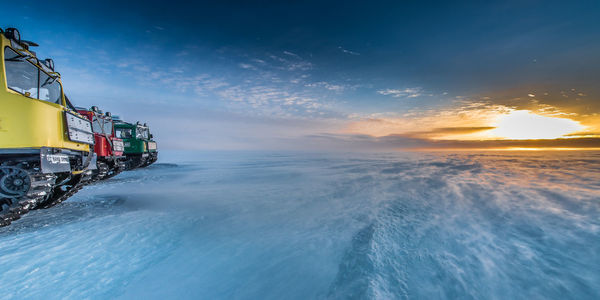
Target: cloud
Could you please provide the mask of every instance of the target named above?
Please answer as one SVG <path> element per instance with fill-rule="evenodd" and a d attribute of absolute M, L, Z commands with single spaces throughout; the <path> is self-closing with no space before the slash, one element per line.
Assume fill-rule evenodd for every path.
<path fill-rule="evenodd" d="M 239 63 L 238 66 L 243 69 L 257 70 L 255 69 L 257 68 L 253 66 L 253 65 L 245 63 Z"/>
<path fill-rule="evenodd" d="M 291 71 L 300 70 L 305 71 L 310 70 L 313 68 L 313 64 L 307 61 L 301 61 L 299 62 L 289 63 L 287 66 L 287 70 Z"/>
<path fill-rule="evenodd" d="M 291 56 L 297 58 L 297 59 L 301 59 L 302 58 L 298 55 L 292 52 L 287 51 L 283 51 L 283 53 L 289 56 Z"/>
<path fill-rule="evenodd" d="M 341 92 L 346 89 L 346 86 L 342 85 L 333 84 L 326 82 L 323 81 L 319 82 L 311 83 L 304 85 L 307 87 L 322 87 L 328 90 L 334 91 L 337 92 Z"/>
<path fill-rule="evenodd" d="M 190 75 L 189 73 L 172 71 L 152 71 L 145 81 L 141 82 L 143 85 L 154 86 L 157 81 L 161 82 L 164 86 L 180 93 L 187 93 L 191 91 L 198 95 L 202 95 L 207 92 L 211 92 L 231 85 L 224 79 L 220 78 L 216 78 L 208 74 L 204 74 Z"/>
<path fill-rule="evenodd" d="M 418 87 L 412 87 L 414 88 L 396 89 L 391 89 L 379 90 L 376 92 L 382 95 L 389 95 L 396 98 L 415 98 L 423 95 L 423 93 L 422 88 Z"/>
<path fill-rule="evenodd" d="M 304 60 L 297 55 L 288 51 L 284 51 L 284 55 L 285 54 L 292 57 L 292 60 L 273 55 L 269 55 L 269 59 L 270 58 L 279 65 L 277 68 L 282 70 L 295 71 L 306 71 L 310 70 L 314 67 L 312 63 L 306 60 Z"/>
<path fill-rule="evenodd" d="M 398 136 L 427 140 L 434 142 L 455 141 L 454 146 L 474 147 L 469 142 L 488 141 L 491 145 L 499 147 L 537 145 L 541 147 L 549 147 L 545 142 L 530 142 L 516 143 L 509 140 L 521 140 L 530 141 L 536 139 L 546 139 L 554 142 L 557 138 L 596 138 L 598 130 L 593 127 L 584 127 L 569 114 L 564 113 L 560 109 L 546 105 L 538 105 L 538 111 L 517 109 L 513 106 L 495 104 L 491 101 L 468 102 L 471 100 L 455 101 L 463 105 L 452 108 L 409 111 L 401 114 L 380 113 L 365 116 L 355 115 L 347 125 L 340 133 L 368 135 L 375 137 Z M 560 140 L 559 144 L 567 146 L 574 141 L 564 141 Z M 569 130 L 565 123 L 579 125 Z M 501 140 L 508 141 L 506 145 L 500 142 L 494 142 L 489 140 Z M 579 139 L 583 144 L 590 143 L 585 140 Z M 487 147 L 486 143 L 479 143 L 480 146 Z M 507 120 L 515 121 L 506 125 Z M 593 122 L 595 116 L 590 116 Z M 578 130 L 579 132 L 569 134 Z"/>
<path fill-rule="evenodd" d="M 427 131 L 423 131 L 411 132 L 407 133 L 406 136 L 413 136 L 422 138 L 425 137 L 434 138 L 455 135 L 467 135 L 475 133 L 483 132 L 495 129 L 497 127 L 487 126 L 481 126 L 479 127 L 451 127 L 435 128 Z"/>
<path fill-rule="evenodd" d="M 489 127 L 453 127 L 437 128 L 429 132 L 440 133 L 470 133 L 494 129 L 496 127 L 491 127 L 487 126 Z"/>
<path fill-rule="evenodd" d="M 360 53 L 348 50 L 343 48 L 344 47 L 339 46 L 338 49 L 339 49 L 344 53 L 352 55 L 359 56 L 360 54 Z"/>
<path fill-rule="evenodd" d="M 566 134 L 563 136 L 567 137 L 600 137 L 600 132 L 574 132 L 576 133 Z"/>
<path fill-rule="evenodd" d="M 328 114 L 324 109 L 324 105 L 315 98 L 307 95 L 276 87 L 265 85 L 257 85 L 251 86 L 237 85 L 218 91 L 216 94 L 224 100 L 230 101 L 238 106 L 241 110 L 247 114 L 255 114 L 286 118 L 313 117 L 321 117 Z M 248 111 L 247 107 L 252 108 L 252 112 Z"/>
<path fill-rule="evenodd" d="M 420 133 L 423 137 L 434 138 L 439 138 L 450 136 L 453 138 L 468 138 L 479 139 L 481 133 L 493 126 L 500 116 L 515 111 L 510 107 L 502 105 L 497 105 L 490 102 L 464 102 L 460 101 L 458 106 L 452 108 L 423 110 L 417 110 L 407 111 L 401 114 L 387 113 L 379 113 L 362 116 L 356 116 L 354 121 L 348 123 L 343 133 L 367 134 L 373 136 L 382 136 L 398 134 L 407 134 L 416 135 Z"/>
<path fill-rule="evenodd" d="M 382 151 L 405 150 L 446 150 L 469 149 L 508 149 L 545 148 L 549 149 L 556 148 L 572 149 L 577 148 L 600 148 L 600 138 L 576 138 L 545 140 L 498 140 L 476 141 L 446 140 L 432 140 L 419 138 L 409 135 L 391 135 L 380 137 L 375 137 L 367 135 L 325 134 L 306 135 L 304 145 L 312 145 L 315 147 L 331 150 L 352 151 Z"/>

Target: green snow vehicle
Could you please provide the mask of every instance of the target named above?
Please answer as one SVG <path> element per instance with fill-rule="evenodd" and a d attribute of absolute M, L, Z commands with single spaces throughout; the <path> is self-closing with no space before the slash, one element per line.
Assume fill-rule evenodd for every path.
<path fill-rule="evenodd" d="M 157 160 L 158 153 L 157 148 L 157 144 L 153 139 L 152 141 L 153 136 L 150 132 L 148 126 L 144 123 L 143 125 L 138 122 L 134 124 L 116 120 L 115 125 L 114 123 L 116 137 L 122 139 L 124 143 L 124 151 L 123 155 L 126 157 L 125 164 L 127 170 L 137 169 L 135 168 L 145 167 L 153 163 Z"/>

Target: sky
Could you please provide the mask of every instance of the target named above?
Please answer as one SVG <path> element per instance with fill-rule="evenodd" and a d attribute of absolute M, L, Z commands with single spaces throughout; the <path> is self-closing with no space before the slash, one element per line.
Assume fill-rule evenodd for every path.
<path fill-rule="evenodd" d="M 40 58 L 53 57 L 67 94 L 75 105 L 88 107 L 94 105 L 130 121 L 147 122 L 162 149 L 246 150 L 251 149 L 331 150 L 450 149 L 459 148 L 554 148 L 600 147 L 600 1 L 482 1 L 447 3 L 420 1 L 343 2 L 311 1 L 272 3 L 265 1 L 236 3 L 228 1 L 192 3 L 173 1 L 29 1 L 8 3 L 0 14 L 0 26 L 19 28 L 22 38 L 41 44 L 35 50 Z"/>

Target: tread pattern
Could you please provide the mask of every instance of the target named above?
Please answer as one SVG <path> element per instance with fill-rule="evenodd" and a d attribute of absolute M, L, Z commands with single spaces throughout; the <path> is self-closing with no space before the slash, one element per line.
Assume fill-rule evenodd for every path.
<path fill-rule="evenodd" d="M 81 174 L 73 176 L 70 180 L 63 184 L 55 187 L 52 190 L 51 196 L 37 206 L 36 209 L 45 209 L 50 208 L 64 201 L 76 193 L 80 190 L 91 181 L 91 171 L 87 171 Z"/>
<path fill-rule="evenodd" d="M 6 226 L 21 218 L 21 216 L 36 208 L 39 204 L 45 201 L 49 197 L 56 179 L 55 174 L 42 174 L 38 167 L 29 166 L 31 167 L 24 169 L 28 172 L 31 179 L 31 186 L 26 195 L 17 199 L 3 199 L 3 205 L 0 206 L 0 227 Z"/>
<path fill-rule="evenodd" d="M 109 168 L 107 164 L 103 162 L 99 161 L 97 163 L 97 171 L 93 171 L 92 173 L 92 177 L 90 183 L 94 183 L 105 178 L 109 172 Z"/>

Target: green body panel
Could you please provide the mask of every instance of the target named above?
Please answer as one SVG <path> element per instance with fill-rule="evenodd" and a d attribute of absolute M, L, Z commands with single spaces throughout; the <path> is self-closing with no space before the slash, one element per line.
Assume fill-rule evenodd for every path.
<path fill-rule="evenodd" d="M 130 129 L 133 133 L 131 137 L 122 137 L 124 144 L 124 155 L 130 155 L 141 154 L 149 152 L 147 148 L 147 144 L 148 140 L 139 138 L 136 137 L 135 132 L 137 126 L 134 124 L 126 123 L 115 123 L 115 130 L 124 129 Z"/>
<path fill-rule="evenodd" d="M 140 139 L 132 138 L 127 140 L 125 140 L 129 142 L 129 147 L 125 147 L 124 152 L 126 154 L 141 154 L 147 152 L 146 149 L 146 142 Z"/>

